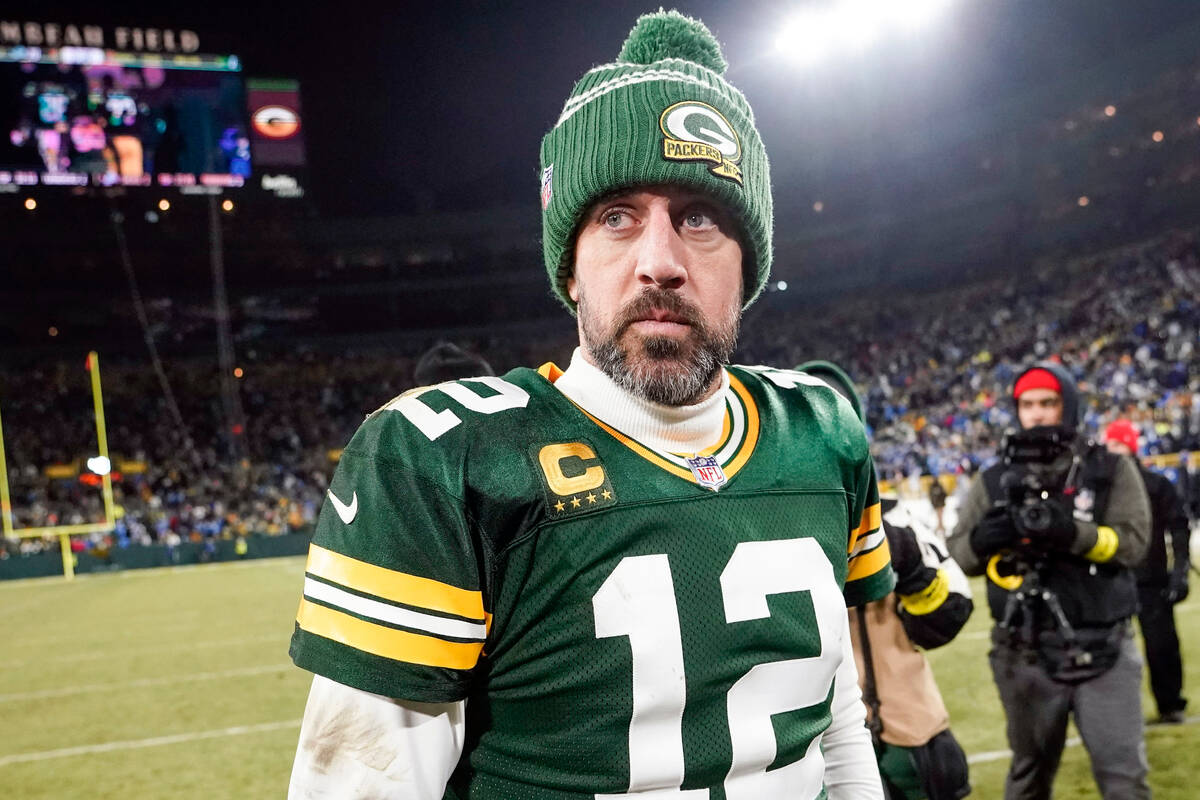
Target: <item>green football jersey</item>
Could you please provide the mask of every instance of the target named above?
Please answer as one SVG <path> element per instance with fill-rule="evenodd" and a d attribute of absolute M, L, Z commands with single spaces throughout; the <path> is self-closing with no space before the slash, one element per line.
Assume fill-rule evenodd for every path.
<path fill-rule="evenodd" d="M 447 796 L 522 800 L 641 797 L 693 800 L 824 796 L 820 734 L 830 725 L 835 673 L 841 661 L 847 608 L 886 596 L 895 583 L 880 519 L 875 475 L 862 425 L 845 399 L 816 378 L 788 370 L 730 367 L 722 440 L 701 454 L 656 451 L 588 415 L 552 385 L 561 371 L 549 366 L 408 391 L 367 418 L 343 453 L 313 540 L 290 654 L 297 665 L 352 687 L 387 696 L 427 702 L 466 701 L 467 741 Z"/>

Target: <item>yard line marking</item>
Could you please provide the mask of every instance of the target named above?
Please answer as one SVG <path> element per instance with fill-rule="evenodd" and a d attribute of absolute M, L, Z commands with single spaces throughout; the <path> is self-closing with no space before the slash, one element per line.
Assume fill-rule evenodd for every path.
<path fill-rule="evenodd" d="M 61 663 L 112 659 L 127 655 L 136 655 L 166 651 L 190 650 L 272 642 L 286 644 L 292 633 L 288 630 L 278 634 L 196 642 L 166 642 L 161 644 L 136 646 L 124 648 L 118 652 L 89 650 L 43 659 L 29 659 L 0 662 L 0 670 L 34 664 Z M 33 643 L 38 646 L 45 646 L 47 641 Z"/>
<path fill-rule="evenodd" d="M 0 757 L 0 767 L 14 764 L 91 754 L 192 742 L 200 740 L 297 728 L 302 724 L 300 719 L 251 725 L 235 726 L 221 729 L 163 736 L 139 740 L 127 740 L 80 746 L 48 751 L 14 754 Z"/>
<path fill-rule="evenodd" d="M 302 555 L 280 556 L 250 559 L 243 561 L 231 561 L 190 564 L 166 565 L 157 567 L 124 569 L 117 571 L 103 571 L 76 574 L 76 582 L 67 583 L 61 574 L 37 577 L 0 580 L 0 592 L 27 589 L 32 585 L 55 590 L 79 585 L 78 581 L 102 580 L 106 578 L 124 579 L 138 577 L 150 577 L 176 574 L 182 572 L 210 569 L 245 569 L 259 567 L 278 567 L 288 566 L 289 561 L 302 566 L 307 556 Z"/>
<path fill-rule="evenodd" d="M 968 764 L 972 764 L 988 762 L 1011 758 L 1012 750 L 997 750 L 978 753 L 968 756 L 967 760 Z M 1146 733 L 1159 728 L 1170 728 L 1178 726 L 1169 724 L 1151 724 L 1147 723 L 1145 727 Z M 1065 747 L 1074 747 L 1079 746 L 1083 743 L 1080 737 L 1071 737 L 1065 741 Z M 1184 724 L 1191 724 L 1200 718 L 1196 717 L 1186 717 Z"/>
<path fill-rule="evenodd" d="M 291 670 L 296 668 L 290 663 L 218 671 L 195 673 L 108 683 L 84 685 L 6 694 L 0 694 L 0 703 L 24 700 L 71 696 L 85 693 L 118 689 L 141 688 L 163 686 L 202 680 L 210 680 L 266 674 Z"/>

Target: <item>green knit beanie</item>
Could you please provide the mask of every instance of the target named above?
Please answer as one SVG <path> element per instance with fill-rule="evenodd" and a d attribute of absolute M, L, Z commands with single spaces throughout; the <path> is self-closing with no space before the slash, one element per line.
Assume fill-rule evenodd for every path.
<path fill-rule="evenodd" d="M 761 293 L 769 274 L 772 255 L 772 199 L 767 157 L 746 98 L 722 77 L 727 66 L 717 41 L 703 23 L 672 11 L 661 11 L 640 17 L 614 62 L 591 69 L 577 82 L 554 127 L 543 139 L 541 150 L 544 260 L 554 291 L 573 313 L 574 307 L 565 287 L 573 269 L 574 237 L 582 214 L 595 199 L 611 190 L 670 183 L 706 193 L 724 205 L 738 222 L 743 254 L 745 308 Z"/>

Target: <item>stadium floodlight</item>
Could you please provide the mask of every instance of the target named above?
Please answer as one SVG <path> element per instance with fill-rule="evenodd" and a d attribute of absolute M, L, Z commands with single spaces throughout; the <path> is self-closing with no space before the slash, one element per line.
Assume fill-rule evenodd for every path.
<path fill-rule="evenodd" d="M 24 202 L 24 207 L 29 211 L 34 211 L 37 207 L 37 201 L 31 197 L 27 197 Z"/>
<path fill-rule="evenodd" d="M 827 13 L 812 8 L 798 14 L 783 26 L 776 40 L 777 49 L 789 59 L 802 64 L 815 64 L 826 56 L 831 43 L 828 37 L 829 23 Z"/>
<path fill-rule="evenodd" d="M 930 25 L 946 11 L 950 0 L 905 0 L 901 2 L 889 2 L 879 3 L 880 8 L 888 14 L 896 26 L 913 32 L 922 30 Z"/>
<path fill-rule="evenodd" d="M 838 0 L 831 5 L 818 8 L 810 7 L 800 12 L 784 25 L 776 39 L 776 49 L 796 62 L 809 65 L 829 57 L 838 49 L 859 52 L 865 51 L 889 30 L 896 29 L 912 32 L 924 29 L 945 12 L 953 0 Z"/>

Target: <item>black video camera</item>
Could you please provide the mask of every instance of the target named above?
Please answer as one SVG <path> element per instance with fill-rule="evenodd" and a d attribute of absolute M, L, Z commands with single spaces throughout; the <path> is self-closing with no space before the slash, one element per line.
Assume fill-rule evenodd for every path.
<path fill-rule="evenodd" d="M 1009 433 L 1001 445 L 1001 459 L 1008 469 L 1001 477 L 1000 486 L 1003 496 L 998 504 L 1007 508 L 1019 530 L 1035 535 L 1046 531 L 1052 523 L 1052 512 L 1048 506 L 1056 500 L 1051 499 L 1052 491 L 1038 474 L 1028 469 L 1029 465 L 1051 465 L 1069 451 L 1074 437 L 1060 426 L 1041 426 Z"/>

